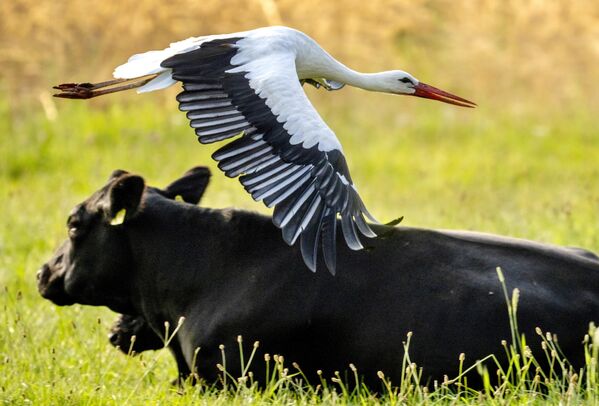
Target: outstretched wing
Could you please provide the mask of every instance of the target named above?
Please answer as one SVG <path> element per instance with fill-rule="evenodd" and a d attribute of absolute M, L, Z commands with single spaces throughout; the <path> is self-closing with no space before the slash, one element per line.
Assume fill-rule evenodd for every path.
<path fill-rule="evenodd" d="M 300 238 L 301 250 L 305 263 L 312 271 L 316 270 L 319 243 L 322 242 L 324 261 L 330 272 L 334 273 L 336 266 L 336 236 L 337 216 L 340 215 L 343 234 L 348 247 L 356 251 L 362 247 L 357 231 L 368 237 L 376 237 L 364 218 L 375 221 L 366 209 L 352 182 L 340 143 L 316 111 L 305 94 L 298 79 L 292 54 L 283 52 L 250 59 L 239 38 L 228 38 L 204 43 L 198 49 L 173 56 L 162 62 L 162 67 L 172 69 L 172 79 L 182 81 L 184 90 L 178 96 L 180 110 L 185 111 L 201 143 L 211 143 L 239 136 L 215 152 L 212 157 L 219 162 L 218 167 L 229 177 L 239 177 L 242 184 L 255 200 L 262 200 L 269 207 L 274 207 L 273 223 L 282 230 L 284 240 L 291 246 Z"/>

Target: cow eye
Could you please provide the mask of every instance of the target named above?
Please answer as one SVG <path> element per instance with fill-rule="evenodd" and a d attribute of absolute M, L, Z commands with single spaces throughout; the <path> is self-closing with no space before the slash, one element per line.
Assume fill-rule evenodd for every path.
<path fill-rule="evenodd" d="M 68 235 L 71 240 L 73 240 L 77 238 L 77 237 L 81 235 L 81 228 L 82 224 L 80 218 L 77 216 L 69 216 L 67 223 Z"/>

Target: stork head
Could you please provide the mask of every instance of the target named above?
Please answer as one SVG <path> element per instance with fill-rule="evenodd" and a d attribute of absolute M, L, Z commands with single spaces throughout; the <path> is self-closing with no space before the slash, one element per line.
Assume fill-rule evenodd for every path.
<path fill-rule="evenodd" d="M 396 94 L 413 96 L 441 101 L 447 103 L 465 107 L 476 107 L 475 103 L 437 88 L 421 82 L 410 74 L 400 70 L 383 72 L 381 78 L 386 92 Z"/>

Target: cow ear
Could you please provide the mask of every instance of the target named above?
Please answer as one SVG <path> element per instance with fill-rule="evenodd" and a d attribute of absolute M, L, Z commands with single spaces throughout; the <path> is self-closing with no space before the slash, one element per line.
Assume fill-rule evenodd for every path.
<path fill-rule="evenodd" d="M 171 199 L 176 199 L 179 195 L 184 202 L 194 204 L 198 204 L 206 189 L 211 175 L 209 168 L 205 167 L 194 167 L 188 171 L 180 178 L 173 182 L 165 188 L 164 192 L 165 196 Z"/>
<path fill-rule="evenodd" d="M 130 173 L 126 171 L 121 169 L 115 169 L 111 174 L 108 180 L 110 181 L 121 176 Z"/>
<path fill-rule="evenodd" d="M 141 176 L 125 174 L 119 177 L 109 188 L 107 198 L 107 205 L 106 214 L 112 225 L 116 225 L 135 216 L 139 211 L 143 194 L 145 187 L 145 181 Z"/>

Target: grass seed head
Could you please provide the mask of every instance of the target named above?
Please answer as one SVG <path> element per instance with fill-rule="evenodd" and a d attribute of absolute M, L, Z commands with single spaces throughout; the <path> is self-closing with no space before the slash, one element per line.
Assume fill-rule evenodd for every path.
<path fill-rule="evenodd" d="M 505 281 L 505 279 L 502 271 L 500 267 L 497 267 L 496 270 L 498 276 L 499 282 L 503 284 Z"/>
<path fill-rule="evenodd" d="M 517 288 L 516 287 L 513 291 L 512 298 L 512 304 L 513 312 L 515 313 L 517 310 L 519 299 L 520 294 L 520 290 Z"/>

